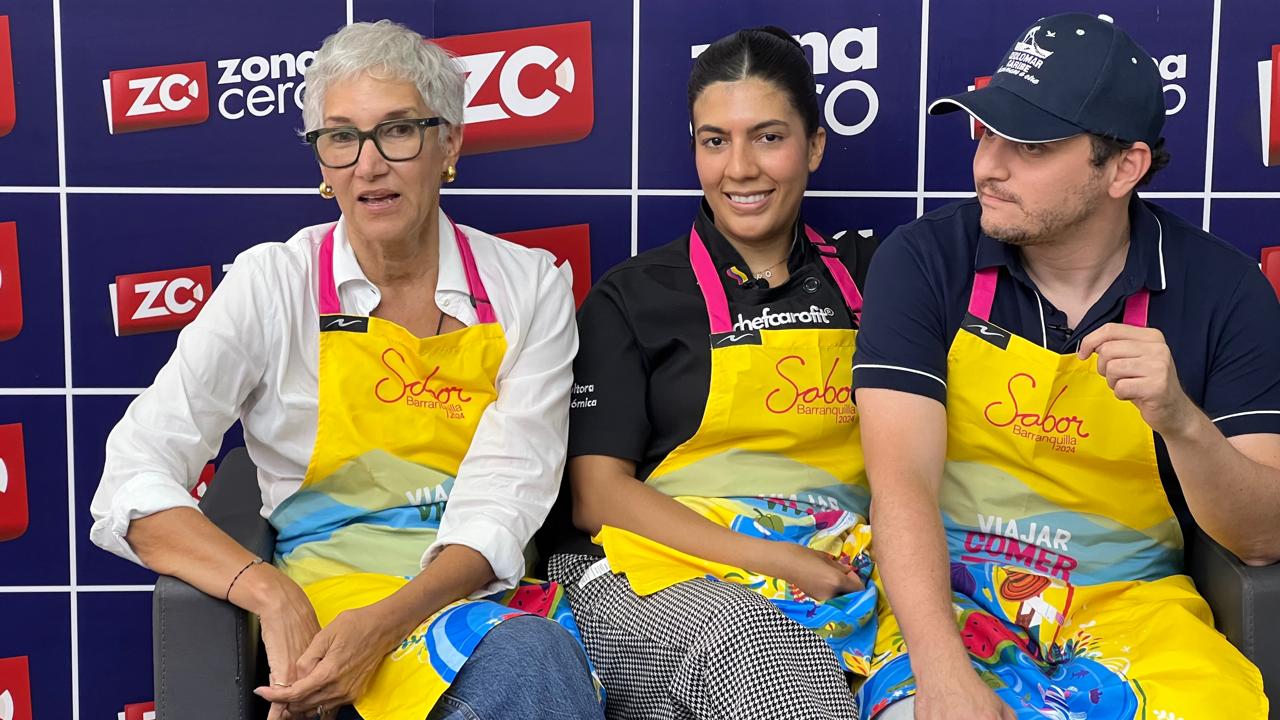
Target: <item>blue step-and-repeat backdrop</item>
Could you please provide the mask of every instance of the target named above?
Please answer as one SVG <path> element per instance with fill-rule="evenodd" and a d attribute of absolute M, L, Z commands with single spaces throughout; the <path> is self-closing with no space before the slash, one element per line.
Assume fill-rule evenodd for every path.
<path fill-rule="evenodd" d="M 693 57 L 708 43 L 739 27 L 776 23 L 799 37 L 811 58 L 829 142 L 825 163 L 812 179 L 805 213 L 812 224 L 827 231 L 872 229 L 880 235 L 932 208 L 971 193 L 971 130 L 964 116 L 922 119 L 926 99 L 963 89 L 990 74 L 1015 35 L 1038 16 L 1072 9 L 1111 15 L 1153 54 L 1164 77 L 1172 164 L 1144 194 L 1227 239 L 1280 275 L 1280 198 L 1280 5 L 1274 0 L 1040 0 L 1015 6 L 995 0 L 734 0 L 301 0 L 189 2 L 170 0 L 0 0 L 0 716 L 6 720 L 145 719 L 152 696 L 150 593 L 155 575 L 96 549 L 88 540 L 88 505 L 102 469 L 105 437 L 133 396 L 149 383 L 174 346 L 177 330 L 199 311 L 238 252 L 257 243 L 286 240 L 298 227 L 336 219 L 336 206 L 316 195 L 319 174 L 308 148 L 297 139 L 305 71 L 322 39 L 347 22 L 389 17 L 446 42 L 471 67 L 466 155 L 442 205 L 458 221 L 553 251 L 573 272 L 579 297 L 610 265 L 687 232 L 699 198 L 688 138 L 685 85 Z M 466 60 L 482 53 L 501 53 L 497 65 Z M 221 452 L 242 443 L 233 428 Z"/>

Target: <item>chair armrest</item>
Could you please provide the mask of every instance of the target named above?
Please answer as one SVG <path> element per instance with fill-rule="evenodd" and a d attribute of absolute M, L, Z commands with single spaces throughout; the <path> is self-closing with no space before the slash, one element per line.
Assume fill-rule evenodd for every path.
<path fill-rule="evenodd" d="M 1213 610 L 1216 626 L 1241 652 L 1259 667 L 1269 694 L 1280 688 L 1280 623 L 1276 620 L 1280 612 L 1280 565 L 1253 567 L 1244 564 L 1230 552 L 1210 538 L 1198 528 L 1188 546 L 1187 559 L 1188 571 Z M 1280 717 L 1280 707 L 1272 710 L 1272 718 Z"/>
<path fill-rule="evenodd" d="M 158 720 L 248 720 L 265 717 L 267 705 L 251 692 L 266 674 L 259 648 L 259 628 L 257 618 L 220 598 L 214 598 L 173 577 L 160 576 L 153 595 L 153 631 L 154 685 Z M 250 551 L 270 562 L 276 537 L 270 524 L 260 516 L 261 502 L 254 466 L 243 447 L 228 453 L 199 506 L 213 523 Z"/>

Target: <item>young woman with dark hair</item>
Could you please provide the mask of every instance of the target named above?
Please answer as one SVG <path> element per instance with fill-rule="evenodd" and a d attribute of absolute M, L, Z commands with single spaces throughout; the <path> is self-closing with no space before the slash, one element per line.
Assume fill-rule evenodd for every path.
<path fill-rule="evenodd" d="M 851 390 L 851 360 L 861 300 L 858 288 L 877 241 L 854 234 L 837 242 L 805 226 L 799 211 L 810 173 L 818 170 L 825 148 L 812 72 L 800 44 L 777 27 L 739 31 L 710 45 L 696 61 L 688 84 L 694 158 L 704 197 L 689 235 L 624 262 L 599 281 L 579 312 L 580 339 L 571 412 L 569 484 L 575 533 L 559 538 L 548 570 L 564 587 L 606 690 L 610 718 L 854 717 L 847 673 L 865 674 L 874 630 L 874 591 L 867 591 L 867 492 Z"/>

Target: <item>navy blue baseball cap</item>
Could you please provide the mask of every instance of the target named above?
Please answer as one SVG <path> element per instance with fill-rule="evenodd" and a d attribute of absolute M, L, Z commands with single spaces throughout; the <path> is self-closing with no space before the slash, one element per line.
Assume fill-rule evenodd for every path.
<path fill-rule="evenodd" d="M 1107 16 L 1073 13 L 1041 18 L 1014 44 L 986 87 L 935 100 L 927 110 L 934 115 L 963 110 L 999 136 L 1018 142 L 1045 143 L 1088 132 L 1129 142 L 1141 141 L 1153 146 L 1160 139 L 1165 113 L 1161 78 L 1154 60 Z"/>

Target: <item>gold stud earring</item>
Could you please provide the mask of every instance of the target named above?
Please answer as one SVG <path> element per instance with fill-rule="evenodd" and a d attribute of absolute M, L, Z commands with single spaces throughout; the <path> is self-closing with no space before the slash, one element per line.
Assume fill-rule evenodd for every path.
<path fill-rule="evenodd" d="M 450 165 L 442 172 L 441 177 L 445 183 L 451 183 L 455 181 L 458 175 L 455 165 Z"/>
<path fill-rule="evenodd" d="M 326 182 L 321 181 L 318 189 L 320 196 L 326 199 L 331 199 L 335 197 L 335 193 L 332 187 Z"/>

